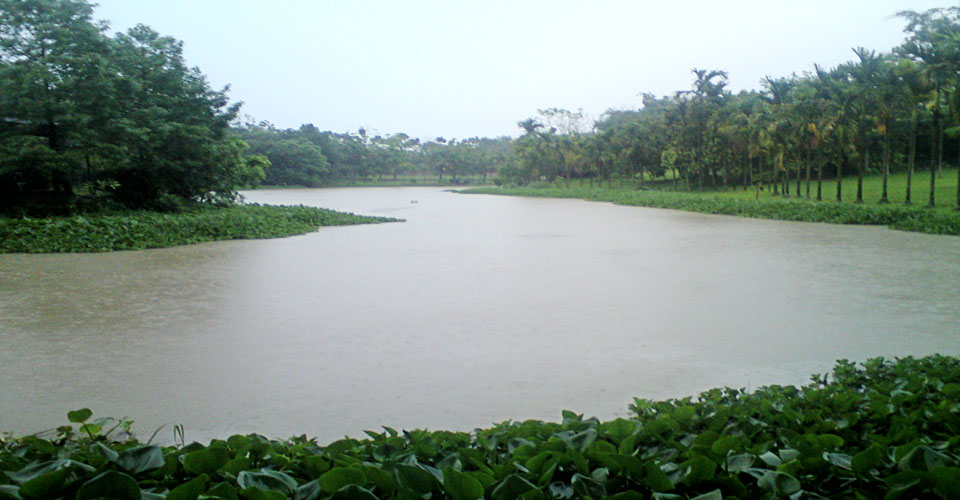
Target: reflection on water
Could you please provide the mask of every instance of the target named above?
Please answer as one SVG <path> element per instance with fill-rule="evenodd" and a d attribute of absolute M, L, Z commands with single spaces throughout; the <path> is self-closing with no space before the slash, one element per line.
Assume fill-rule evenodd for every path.
<path fill-rule="evenodd" d="M 458 195 L 429 187 L 257 191 L 247 199 L 263 203 L 300 203 L 407 219 L 406 223 L 326 228 L 308 235 L 278 240 L 218 242 L 170 249 L 85 255 L 0 255 L 0 429 L 22 433 L 62 424 L 67 410 L 89 405 L 99 415 L 132 416 L 143 434 L 164 423 L 182 423 L 193 440 L 253 431 L 273 436 L 307 433 L 327 441 L 383 425 L 467 430 L 507 419 L 557 419 L 562 408 L 607 418 L 623 414 L 634 396 L 657 399 L 690 395 L 714 386 L 754 387 L 774 383 L 805 383 L 811 373 L 828 371 L 835 359 L 956 353 L 960 332 L 960 238 L 899 232 L 883 229 L 740 219 L 579 201 Z"/>

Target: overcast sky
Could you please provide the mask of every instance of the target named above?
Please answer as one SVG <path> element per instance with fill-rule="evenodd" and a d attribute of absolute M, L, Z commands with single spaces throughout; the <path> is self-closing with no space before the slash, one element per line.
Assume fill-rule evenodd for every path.
<path fill-rule="evenodd" d="M 125 30 L 140 22 L 183 41 L 188 65 L 199 67 L 216 89 L 229 84 L 231 99 L 244 102 L 243 113 L 285 129 L 309 122 L 323 130 L 354 131 L 361 126 L 381 134 L 404 132 L 419 138 L 518 135 L 516 123 L 547 107 L 581 109 L 594 118 L 608 109 L 637 109 L 642 91 L 664 96 L 690 86 L 692 67 L 728 70 L 731 90 L 755 89 L 764 75 L 779 77 L 812 70 L 813 62 L 830 67 L 854 58 L 851 48 L 858 46 L 885 52 L 902 42 L 904 22 L 895 12 L 956 5 L 947 1 L 903 0 L 821 0 L 527 1 L 205 0 L 100 0 L 94 16 L 111 21 L 113 30 Z"/>

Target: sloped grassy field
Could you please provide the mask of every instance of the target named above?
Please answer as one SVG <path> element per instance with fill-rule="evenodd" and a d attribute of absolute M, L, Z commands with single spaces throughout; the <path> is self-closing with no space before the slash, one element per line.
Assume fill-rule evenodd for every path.
<path fill-rule="evenodd" d="M 769 386 L 750 393 L 728 388 L 705 391 L 699 398 L 656 402 L 636 399 L 631 407 L 636 417 L 603 422 L 564 411 L 562 422 L 507 422 L 471 433 L 420 430 L 369 432 L 364 440 L 346 439 L 323 445 L 303 436 L 278 441 L 257 435 L 237 435 L 207 443 L 163 447 L 130 439 L 111 439 L 131 423 L 108 419 L 92 420 L 89 409 L 69 413 L 72 424 L 41 435 L 4 439 L 0 448 L 0 500 L 15 500 L 116 498 L 122 500 L 305 500 L 440 499 L 463 500 L 633 499 L 900 498 L 960 498 L 960 358 L 939 355 L 919 359 L 871 360 L 859 366 L 840 360 L 830 375 L 814 377 L 807 387 Z"/>

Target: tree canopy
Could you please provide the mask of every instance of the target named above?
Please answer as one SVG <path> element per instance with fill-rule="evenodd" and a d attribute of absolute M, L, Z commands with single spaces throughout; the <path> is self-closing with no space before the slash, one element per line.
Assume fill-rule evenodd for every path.
<path fill-rule="evenodd" d="M 183 200 L 226 202 L 233 200 L 238 186 L 255 182 L 263 175 L 264 161 L 243 157 L 244 143 L 226 133 L 240 106 L 228 103 L 227 88 L 213 91 L 199 69 L 187 67 L 182 54 L 182 43 L 141 25 L 112 37 L 106 35 L 107 24 L 92 21 L 92 4 L 82 0 L 0 0 L 0 183 L 4 208 L 24 210 L 69 211 L 83 204 L 114 204 L 139 208 L 156 208 Z"/>

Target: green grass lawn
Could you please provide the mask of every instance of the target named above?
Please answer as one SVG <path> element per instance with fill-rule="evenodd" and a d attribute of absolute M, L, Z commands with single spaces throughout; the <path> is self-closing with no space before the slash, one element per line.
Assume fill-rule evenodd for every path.
<path fill-rule="evenodd" d="M 935 209 L 925 208 L 927 198 L 923 195 L 922 182 L 929 182 L 929 175 L 916 175 L 914 181 L 916 202 L 909 206 L 902 203 L 906 175 L 898 175 L 889 180 L 888 189 L 891 203 L 883 205 L 878 203 L 882 180 L 878 175 L 864 178 L 864 204 L 854 203 L 856 195 L 856 178 L 844 178 L 844 202 L 835 202 L 835 180 L 824 184 L 824 201 L 818 202 L 793 195 L 789 198 L 773 194 L 769 187 L 758 194 L 756 189 L 719 191 L 672 192 L 672 180 L 649 183 L 643 186 L 625 182 L 614 181 L 610 187 L 587 183 L 562 181 L 518 187 L 468 189 L 460 192 L 538 197 L 575 198 L 596 201 L 607 201 L 619 204 L 672 209 L 696 212 L 782 220 L 844 224 L 883 225 L 896 229 L 937 234 L 960 235 L 960 211 L 955 210 L 956 170 L 950 169 L 938 179 L 940 201 Z M 815 198 L 815 185 L 811 196 Z"/>
<path fill-rule="evenodd" d="M 955 210 L 957 206 L 957 168 L 945 169 L 936 179 L 935 198 L 937 210 Z M 914 172 L 911 188 L 912 205 L 924 207 L 928 204 L 930 176 L 929 171 Z M 888 179 L 888 198 L 891 204 L 903 204 L 906 195 L 907 173 L 892 173 Z M 882 176 L 878 174 L 864 176 L 863 189 L 864 204 L 878 205 L 882 192 Z M 756 199 L 755 187 L 744 191 L 741 185 L 726 191 L 710 189 L 703 191 L 722 196 L 747 199 Z M 842 189 L 844 203 L 855 203 L 857 190 L 857 177 L 854 175 L 843 178 Z M 823 201 L 836 202 L 836 178 L 823 180 L 822 195 Z M 760 195 L 760 199 L 782 198 L 782 195 L 773 195 L 772 186 L 767 185 Z M 816 172 L 812 172 L 810 200 L 816 199 Z M 796 178 L 790 182 L 790 199 L 796 199 Z M 801 200 L 806 198 L 806 181 L 801 179 Z M 663 188 L 672 189 L 672 179 L 668 179 L 667 184 L 660 180 L 659 185 Z"/>

